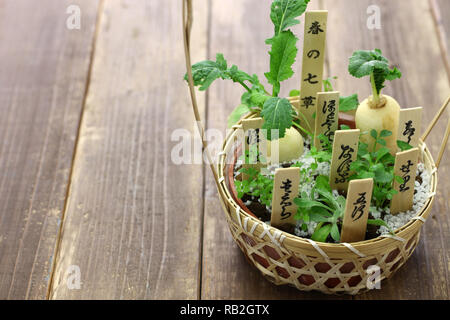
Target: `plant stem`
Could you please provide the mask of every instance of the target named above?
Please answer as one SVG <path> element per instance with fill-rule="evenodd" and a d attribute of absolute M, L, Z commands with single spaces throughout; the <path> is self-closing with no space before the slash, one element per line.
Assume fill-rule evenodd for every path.
<path fill-rule="evenodd" d="M 312 137 L 312 134 L 308 131 L 302 127 L 294 121 L 293 124 L 302 131 L 308 135 Z"/>
<path fill-rule="evenodd" d="M 380 99 L 380 97 L 376 87 L 375 82 L 374 74 L 372 71 L 371 76 L 371 81 L 373 96 L 373 102 L 375 106 L 379 103 Z"/>
<path fill-rule="evenodd" d="M 239 81 L 239 82 L 247 91 L 251 93 L 251 90 L 243 81 Z"/>

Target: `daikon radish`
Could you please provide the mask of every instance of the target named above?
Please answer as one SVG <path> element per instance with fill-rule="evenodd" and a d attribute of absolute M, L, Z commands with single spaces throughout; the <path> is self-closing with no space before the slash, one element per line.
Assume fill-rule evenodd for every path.
<path fill-rule="evenodd" d="M 267 142 L 267 151 L 268 157 L 271 163 L 284 162 L 291 161 L 300 158 L 303 153 L 304 147 L 304 143 L 302 135 L 293 127 L 287 129 L 284 137 L 278 140 L 271 142 L 269 139 Z M 279 157 L 277 161 L 275 153 L 273 159 L 271 158 L 272 152 L 272 146 L 274 149 L 278 143 Z"/>
<path fill-rule="evenodd" d="M 397 150 L 396 142 L 400 107 L 394 98 L 381 94 L 385 81 L 400 78 L 403 74 L 396 68 L 390 69 L 388 60 L 382 56 L 381 50 L 377 49 L 371 51 L 356 51 L 350 59 L 349 68 L 350 74 L 358 78 L 366 76 L 370 76 L 372 88 L 372 95 L 362 102 L 359 106 L 355 115 L 356 127 L 363 132 L 369 132 L 374 129 L 380 134 L 383 129 L 392 132 L 392 135 L 385 139 L 387 143 L 386 147 L 390 149 L 391 153 L 395 154 Z M 371 149 L 375 142 L 370 134 L 366 134 L 361 137 L 362 141 L 368 144 Z"/>

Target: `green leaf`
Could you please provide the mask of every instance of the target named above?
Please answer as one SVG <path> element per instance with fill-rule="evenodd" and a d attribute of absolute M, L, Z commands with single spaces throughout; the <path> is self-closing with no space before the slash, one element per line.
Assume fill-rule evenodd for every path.
<path fill-rule="evenodd" d="M 322 226 L 319 224 L 315 231 L 311 237 L 312 240 L 320 242 L 326 242 L 326 240 L 331 231 L 332 225 L 330 224 L 326 224 Z"/>
<path fill-rule="evenodd" d="M 382 167 L 374 172 L 375 174 L 375 179 L 376 183 L 389 183 L 391 182 L 393 178 L 393 174 L 387 171 L 385 171 L 384 167 Z"/>
<path fill-rule="evenodd" d="M 324 92 L 329 92 L 334 91 L 333 86 L 331 81 L 333 80 L 331 79 L 337 79 L 337 77 L 330 77 L 324 80 L 323 81 Z"/>
<path fill-rule="evenodd" d="M 240 82 L 248 81 L 253 83 L 255 79 L 255 78 L 251 76 L 243 71 L 239 70 L 237 66 L 235 65 L 233 65 L 228 71 L 229 76 L 232 81 L 242 83 Z M 257 79 L 256 77 L 256 81 L 259 82 Z"/>
<path fill-rule="evenodd" d="M 228 118 L 228 128 L 230 128 L 234 125 L 240 120 L 242 116 L 251 111 L 249 107 L 248 106 L 244 104 L 241 104 L 235 108 Z"/>
<path fill-rule="evenodd" d="M 387 223 L 383 220 L 379 219 L 368 219 L 367 222 L 367 224 L 371 225 L 382 226 L 388 227 Z"/>
<path fill-rule="evenodd" d="M 388 130 L 382 130 L 380 133 L 380 137 L 383 138 L 387 137 L 392 136 L 392 132 Z"/>
<path fill-rule="evenodd" d="M 340 130 L 350 130 L 351 128 L 347 125 L 344 124 L 340 125 Z"/>
<path fill-rule="evenodd" d="M 390 154 L 390 150 L 388 148 L 384 147 L 380 148 L 377 152 L 376 150 L 376 162 L 379 162 L 385 155 Z"/>
<path fill-rule="evenodd" d="M 316 178 L 316 185 L 315 183 L 316 188 L 322 190 L 327 191 L 331 193 L 332 191 L 332 189 L 329 183 L 329 179 L 327 176 L 321 175 Z"/>
<path fill-rule="evenodd" d="M 399 140 L 397 140 L 397 146 L 401 149 L 399 150 L 404 151 L 409 150 L 413 148 L 411 145 L 406 142 Z"/>
<path fill-rule="evenodd" d="M 386 146 L 387 144 L 386 140 L 382 139 L 377 139 L 377 143 L 383 146 Z"/>
<path fill-rule="evenodd" d="M 361 51 L 355 51 L 349 61 L 349 67 L 348 69 L 350 74 L 358 78 L 366 76 L 373 76 L 373 84 L 378 94 L 379 94 L 384 85 L 385 80 L 392 80 L 402 77 L 401 72 L 397 68 L 389 69 L 389 62 L 382 54 L 381 50 L 377 49 L 370 51 L 363 50 Z"/>
<path fill-rule="evenodd" d="M 395 66 L 394 69 L 389 71 L 389 73 L 386 77 L 386 80 L 390 80 L 389 81 L 401 78 L 402 76 L 402 74 Z"/>
<path fill-rule="evenodd" d="M 272 47 L 270 53 L 270 72 L 264 73 L 269 83 L 273 85 L 273 96 L 278 96 L 280 89 L 280 82 L 281 82 L 291 77 L 294 73 L 291 66 L 294 64 L 297 53 L 296 45 L 297 39 L 291 31 L 283 31 L 272 39 Z"/>
<path fill-rule="evenodd" d="M 272 2 L 271 9 L 270 17 L 274 25 L 275 29 L 275 36 L 276 36 L 288 28 L 299 23 L 300 22 L 296 18 L 302 15 L 305 11 L 310 0 L 276 0 Z M 270 38 L 268 41 L 270 42 Z"/>
<path fill-rule="evenodd" d="M 228 79 L 230 77 L 227 73 L 227 63 L 224 58 L 223 54 L 218 53 L 216 56 L 216 62 L 208 60 L 197 63 L 192 66 L 192 73 L 195 86 L 200 86 L 200 90 L 203 91 L 207 89 L 216 79 L 220 78 L 224 79 Z M 187 73 L 185 76 L 185 80 L 187 80 Z"/>
<path fill-rule="evenodd" d="M 359 104 L 358 96 L 357 94 L 353 94 L 353 95 L 346 97 L 340 97 L 339 110 L 341 112 L 346 112 L 350 111 L 355 110 L 358 108 Z"/>
<path fill-rule="evenodd" d="M 295 97 L 300 96 L 300 90 L 296 89 L 294 89 L 289 92 L 289 97 Z"/>
<path fill-rule="evenodd" d="M 379 69 L 384 71 L 388 74 L 389 70 L 388 60 L 382 56 L 376 50 L 372 51 L 363 50 L 354 52 L 352 56 L 349 61 L 349 73 L 355 77 L 360 78 L 365 76 L 369 76 L 373 73 L 375 69 Z"/>
<path fill-rule="evenodd" d="M 394 178 L 397 183 L 402 184 L 405 182 L 404 179 L 400 176 L 395 175 Z"/>
<path fill-rule="evenodd" d="M 220 78 L 224 80 L 229 79 L 242 85 L 246 90 L 251 91 L 244 82 L 248 81 L 254 86 L 258 87 L 264 90 L 263 86 L 260 83 L 256 75 L 251 76 L 243 71 L 239 70 L 237 66 L 233 65 L 229 70 L 227 66 L 227 62 L 222 54 L 218 53 L 216 56 L 216 61 L 207 60 L 197 63 L 192 66 L 192 73 L 195 86 L 200 86 L 199 90 L 203 91 L 209 88 L 209 87 L 215 80 Z M 184 79 L 188 80 L 187 74 L 185 74 Z"/>
<path fill-rule="evenodd" d="M 294 202 L 299 208 L 311 210 L 310 209 L 314 208 L 322 208 L 326 210 L 330 210 L 327 206 L 320 202 L 314 200 L 303 198 L 296 198 L 295 197 Z"/>
<path fill-rule="evenodd" d="M 272 97 L 265 102 L 262 110 L 261 115 L 264 119 L 264 123 L 262 128 L 267 130 L 267 139 L 272 140 L 271 133 L 271 129 L 279 129 L 278 134 L 279 138 L 284 138 L 286 130 L 292 126 L 293 116 L 293 110 L 292 106 L 288 100 L 284 98 Z"/>
<path fill-rule="evenodd" d="M 333 224 L 331 228 L 330 235 L 331 233 L 331 236 L 335 242 L 340 242 L 340 234 L 337 224 Z"/>
<path fill-rule="evenodd" d="M 375 139 L 375 141 L 378 137 L 378 134 L 376 130 L 374 129 L 373 128 L 370 132 L 371 137 Z"/>

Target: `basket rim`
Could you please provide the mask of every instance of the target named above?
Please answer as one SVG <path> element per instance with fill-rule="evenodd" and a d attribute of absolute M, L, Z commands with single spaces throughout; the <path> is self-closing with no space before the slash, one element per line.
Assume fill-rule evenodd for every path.
<path fill-rule="evenodd" d="M 241 208 L 232 197 L 225 181 L 224 171 L 226 167 L 226 159 L 238 130 L 241 127 L 242 120 L 256 117 L 257 113 L 251 112 L 240 120 L 237 125 L 233 126 L 226 136 L 222 146 L 221 152 L 224 156 L 220 157 L 218 165 L 216 170 L 220 180 L 223 181 L 219 185 L 220 190 L 219 195 L 223 194 L 222 200 L 230 207 L 239 208 L 235 215 L 230 218 L 236 222 L 242 224 L 242 216 L 246 220 L 258 225 L 253 232 L 258 236 L 264 235 L 264 229 L 268 228 L 273 233 L 281 233 L 284 239 L 283 243 L 286 248 L 296 248 L 305 246 L 310 247 L 312 246 L 310 239 L 300 237 L 286 232 L 274 227 L 267 225 L 262 227 L 263 222 L 250 215 Z M 387 236 L 379 236 L 373 239 L 356 242 L 352 242 L 351 245 L 354 249 L 368 253 L 375 245 L 390 247 L 398 241 L 410 239 L 412 235 L 419 231 L 424 222 L 419 219 L 411 219 L 404 225 L 394 231 L 395 237 Z M 429 216 L 429 213 L 436 195 L 437 181 L 437 172 L 434 160 L 424 141 L 419 141 L 420 156 L 427 169 L 431 171 L 430 192 L 431 195 L 416 216 L 425 219 Z M 315 244 L 321 249 L 329 253 L 341 254 L 345 252 L 350 253 L 354 256 L 354 252 L 350 251 L 348 247 L 342 243 L 332 243 L 316 242 Z M 237 221 L 237 214 L 238 212 L 240 221 Z M 379 250 L 373 251 L 378 252 Z"/>

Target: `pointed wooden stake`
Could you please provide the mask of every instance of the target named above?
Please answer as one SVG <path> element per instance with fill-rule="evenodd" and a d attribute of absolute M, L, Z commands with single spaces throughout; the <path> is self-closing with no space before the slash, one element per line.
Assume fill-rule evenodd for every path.
<path fill-rule="evenodd" d="M 321 133 L 328 137 L 329 141 L 333 144 L 335 132 L 338 128 L 339 102 L 339 92 L 335 91 L 336 92 L 321 92 L 317 93 L 317 108 L 315 122 L 315 131 L 314 135 L 315 141 L 315 145 L 319 151 L 322 149 L 322 145 L 318 137 Z"/>
<path fill-rule="evenodd" d="M 296 167 L 287 168 L 277 169 L 275 173 L 274 182 L 272 201 L 271 226 L 278 227 L 282 227 L 287 224 L 295 225 L 296 223 L 294 217 L 297 211 L 297 207 L 294 203 L 294 198 L 298 197 L 298 192 L 300 177 L 300 168 Z"/>
<path fill-rule="evenodd" d="M 317 106 L 316 93 L 322 91 L 323 82 L 323 69 L 325 53 L 325 47 L 327 27 L 327 21 L 328 11 L 307 11 L 305 15 L 304 47 L 303 52 L 301 85 L 300 108 L 298 111 L 302 113 L 308 121 L 308 124 L 303 126 L 313 134 L 315 123 L 313 116 Z"/>
<path fill-rule="evenodd" d="M 394 175 L 402 177 L 404 181 L 403 183 L 399 183 L 394 179 L 393 188 L 399 192 L 392 197 L 390 208 L 390 213 L 393 214 L 410 210 L 413 205 L 414 190 L 415 184 L 416 173 L 419 155 L 419 148 L 415 148 L 406 151 L 397 153 L 395 158 L 394 171 Z"/>
<path fill-rule="evenodd" d="M 355 129 L 353 130 L 338 130 L 335 132 L 335 136 L 333 144 L 332 158 L 330 176 L 330 186 L 334 189 L 347 191 L 348 183 L 347 179 L 351 176 L 350 164 L 357 159 L 358 145 L 360 133 L 360 129 Z"/>
<path fill-rule="evenodd" d="M 373 188 L 373 179 L 363 179 L 350 181 L 348 191 L 341 235 L 341 242 L 351 242 L 364 241 L 366 232 L 368 216 Z"/>
<path fill-rule="evenodd" d="M 244 133 L 244 160 L 243 169 L 254 168 L 259 171 L 267 162 L 267 143 L 265 135 L 261 133 L 261 128 L 264 122 L 263 118 L 256 118 L 252 119 L 247 119 L 242 121 L 242 125 Z M 249 178 L 245 173 L 242 176 L 244 180 Z"/>
<path fill-rule="evenodd" d="M 400 140 L 408 143 L 413 147 L 418 147 L 419 139 L 421 132 L 421 125 L 422 113 L 423 109 L 421 106 L 417 108 L 404 109 L 400 110 L 399 121 L 399 127 L 397 136 L 397 140 Z"/>

